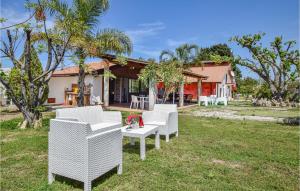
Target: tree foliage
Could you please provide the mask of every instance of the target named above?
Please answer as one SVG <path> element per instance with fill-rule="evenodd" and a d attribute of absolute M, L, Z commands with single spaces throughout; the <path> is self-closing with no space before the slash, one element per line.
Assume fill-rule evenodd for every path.
<path fill-rule="evenodd" d="M 175 92 L 178 87 L 183 80 L 184 77 L 182 72 L 183 70 L 181 63 L 176 60 L 164 60 L 158 64 L 154 62 L 150 62 L 141 72 L 139 76 L 139 79 L 147 88 L 150 80 L 155 84 L 162 82 L 164 86 L 163 101 L 165 102 L 169 94 Z"/>
<path fill-rule="evenodd" d="M 244 95 L 248 96 L 249 95 L 254 95 L 257 87 L 259 85 L 259 81 L 250 77 L 246 77 L 246 78 L 240 80 L 240 82 L 237 88 L 237 92 Z"/>
<path fill-rule="evenodd" d="M 8 77 L 4 72 L 0 72 L 0 80 L 15 105 L 23 114 L 24 120 L 20 127 L 22 128 L 31 127 L 41 127 L 41 114 L 40 110 L 46 99 L 48 91 L 48 83 L 54 71 L 62 61 L 67 47 L 74 30 L 74 28 L 70 26 L 76 23 L 69 14 L 68 11 L 60 10 L 54 10 L 51 14 L 61 21 L 68 20 L 60 28 L 59 30 L 55 30 L 55 35 L 51 30 L 47 30 L 46 21 L 49 15 L 49 5 L 53 1 L 39 1 L 27 4 L 28 7 L 32 12 L 29 18 L 15 25 L 3 27 L 2 30 L 6 28 L 6 38 L 1 38 L 1 56 L 10 60 L 13 65 L 13 69 Z M 46 44 L 44 52 L 48 56 L 42 68 L 38 56 L 38 49 Z M 36 35 L 42 33 L 45 39 L 42 41 L 37 40 Z M 24 44 L 22 51 L 17 51 L 20 44 Z M 34 17 L 36 20 L 36 24 L 29 23 Z M 20 57 L 18 52 L 24 52 Z"/>
<path fill-rule="evenodd" d="M 263 47 L 261 40 L 264 34 L 255 34 L 253 35 L 245 35 L 241 37 L 237 36 L 233 37 L 230 41 L 236 42 L 240 46 L 247 49 L 251 55 L 251 58 L 245 58 L 237 57 L 236 60 L 238 64 L 247 68 L 254 72 L 265 82 L 271 93 L 273 98 L 279 100 L 283 99 L 284 100 L 288 99 L 289 92 L 288 88 L 291 83 L 295 82 L 297 78 L 299 78 L 300 61 L 299 60 L 299 50 L 295 49 L 296 41 L 289 41 L 283 42 L 283 37 L 276 37 L 273 42 L 271 42 L 269 47 Z"/>
<path fill-rule="evenodd" d="M 164 99 L 162 100 L 166 101 L 166 99 L 169 94 L 170 93 L 175 91 L 177 87 L 184 82 L 183 74 L 182 73 L 184 69 L 188 69 L 191 65 L 191 64 L 195 64 L 196 60 L 197 59 L 195 59 L 198 53 L 198 46 L 194 44 L 183 44 L 176 48 L 174 52 L 173 52 L 169 50 L 164 50 L 162 51 L 159 59 L 162 66 L 162 70 L 165 65 L 167 66 L 173 64 L 175 68 L 175 70 L 180 71 L 181 71 L 180 76 L 179 73 L 174 71 L 174 75 L 178 75 L 173 77 L 171 72 L 170 75 L 164 75 L 170 79 L 174 78 L 175 82 L 172 88 L 165 85 L 164 86 L 164 96 L 163 94 Z M 180 93 L 179 105 L 182 106 L 183 104 L 183 98 Z M 181 83 L 177 83 L 176 79 L 182 80 L 179 82 Z M 166 67 L 166 74 L 168 74 L 169 71 L 168 72 Z M 183 88 L 179 90 L 183 91 Z"/>
<path fill-rule="evenodd" d="M 30 97 L 29 90 L 30 92 L 30 85 L 28 73 L 21 75 L 21 66 L 19 65 L 15 65 L 11 70 L 8 76 L 8 81 L 12 89 L 11 93 L 7 92 L 9 97 L 16 96 L 18 100 L 22 99 L 22 94 L 20 85 L 22 80 L 24 80 L 25 81 L 26 93 L 25 95 L 27 100 L 34 99 L 36 99 L 36 97 Z M 31 48 L 31 64 L 29 69 L 31 74 L 32 74 L 33 79 L 43 74 L 43 71 L 42 64 L 39 59 L 37 52 L 36 53 L 35 49 L 33 45 Z M 48 89 L 48 84 L 42 84 L 44 90 L 43 94 L 41 97 L 41 102 L 44 103 L 48 97 L 49 87 Z M 34 81 L 36 82 L 33 82 L 34 90 L 33 88 L 34 95 L 38 95 L 40 87 L 40 85 L 38 81 Z M 30 105 L 30 110 L 34 111 L 37 110 L 41 109 L 42 106 L 34 105 Z M 23 52 L 22 58 L 21 56 L 20 61 L 20 62 L 24 62 L 25 57 Z"/>
<path fill-rule="evenodd" d="M 211 56 L 214 55 L 219 55 L 219 56 L 232 58 L 233 56 L 231 49 L 229 48 L 227 44 L 217 44 L 206 48 L 201 48 L 198 55 L 197 56 L 198 59 L 202 61 L 207 61 L 211 60 Z"/>

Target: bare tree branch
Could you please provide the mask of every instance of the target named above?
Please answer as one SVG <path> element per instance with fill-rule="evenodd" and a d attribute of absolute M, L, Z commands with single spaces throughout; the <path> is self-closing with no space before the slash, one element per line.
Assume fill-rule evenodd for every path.
<path fill-rule="evenodd" d="M 30 16 L 30 17 L 24 21 L 19 23 L 4 27 L 0 28 L 0 30 L 2 30 L 14 27 L 20 25 L 24 24 L 33 18 L 36 12 L 35 12 L 31 15 Z"/>

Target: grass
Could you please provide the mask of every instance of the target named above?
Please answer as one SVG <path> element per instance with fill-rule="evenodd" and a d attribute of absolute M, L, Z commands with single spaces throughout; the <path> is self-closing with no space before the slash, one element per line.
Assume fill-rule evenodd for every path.
<path fill-rule="evenodd" d="M 154 139 L 149 137 L 146 141 L 147 145 L 146 160 L 142 162 L 139 157 L 139 145 L 130 146 L 128 140 L 124 139 L 123 160 L 123 174 L 118 176 L 115 169 L 93 183 L 93 190 L 225 190 L 297 190 L 299 186 L 299 176 L 298 172 L 299 160 L 299 127 L 286 126 L 274 123 L 250 121 L 237 121 L 208 118 L 202 118 L 180 115 L 179 120 L 180 133 L 178 138 L 172 137 L 168 144 L 161 138 L 161 150 L 154 150 Z M 23 130 L 16 129 L 16 125 L 20 122 L 20 118 L 1 122 L 1 190 L 83 190 L 83 184 L 75 181 L 60 177 L 51 185 L 47 185 L 47 136 L 49 121 L 47 117 L 43 122 L 43 128 L 38 130 L 31 129 Z M 124 117 L 129 113 L 123 113 Z"/>

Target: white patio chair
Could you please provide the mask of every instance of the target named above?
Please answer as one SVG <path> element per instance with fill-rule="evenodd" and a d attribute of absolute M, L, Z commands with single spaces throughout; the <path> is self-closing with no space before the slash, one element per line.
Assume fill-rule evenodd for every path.
<path fill-rule="evenodd" d="M 84 191 L 90 191 L 92 187 L 92 180 L 93 180 L 118 166 L 118 174 L 122 174 L 122 135 L 120 127 L 122 126 L 121 112 L 107 112 L 102 110 L 101 106 L 90 106 L 88 107 L 80 107 L 76 108 L 60 109 L 56 111 L 56 119 L 51 119 L 50 122 L 49 141 L 48 145 L 49 149 L 48 154 L 49 159 L 48 164 L 48 180 L 50 185 L 54 181 L 55 175 L 60 175 L 84 182 Z"/>
<path fill-rule="evenodd" d="M 144 123 L 145 124 L 154 125 L 158 125 L 159 127 L 159 134 L 161 135 L 165 135 L 166 139 L 166 142 L 169 142 L 169 135 L 175 133 L 177 138 L 178 136 L 178 118 L 177 105 L 175 104 L 155 104 L 154 107 L 153 111 L 144 111 L 142 115 Z"/>
<path fill-rule="evenodd" d="M 138 99 L 138 97 L 134 95 L 131 95 L 131 101 L 130 108 L 131 110 L 132 106 L 136 108 L 137 109 L 138 109 L 140 102 Z"/>
<path fill-rule="evenodd" d="M 211 101 L 211 105 L 217 104 L 216 103 L 217 95 L 210 95 L 209 100 L 210 103 Z"/>
<path fill-rule="evenodd" d="M 140 102 L 140 106 L 143 111 L 145 107 L 147 105 L 149 105 L 149 97 L 148 96 L 146 97 L 141 98 Z"/>
<path fill-rule="evenodd" d="M 207 96 L 199 96 L 199 107 L 203 101 L 204 103 L 205 104 L 203 105 L 208 106 L 208 104 L 209 100 Z"/>
<path fill-rule="evenodd" d="M 218 105 L 218 103 L 223 103 L 226 107 L 228 103 L 228 101 L 226 97 L 218 97 L 217 99 L 216 97 L 216 101 L 215 104 Z"/>
<path fill-rule="evenodd" d="M 103 104 L 101 100 L 100 96 L 96 96 L 92 95 L 91 100 L 91 104 L 94 105 L 99 105 Z"/>

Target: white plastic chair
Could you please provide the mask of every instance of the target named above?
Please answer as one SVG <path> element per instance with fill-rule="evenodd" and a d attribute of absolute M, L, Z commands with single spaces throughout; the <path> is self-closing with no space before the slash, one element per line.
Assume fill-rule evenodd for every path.
<path fill-rule="evenodd" d="M 204 103 L 205 104 L 203 105 L 208 106 L 208 103 L 209 101 L 207 96 L 199 96 L 199 104 L 200 106 L 203 101 Z"/>
<path fill-rule="evenodd" d="M 131 109 L 133 105 L 136 109 L 138 109 L 140 102 L 138 99 L 138 97 L 134 95 L 131 95 L 131 100 L 130 109 Z"/>
<path fill-rule="evenodd" d="M 91 104 L 94 105 L 99 105 L 103 104 L 101 100 L 100 96 L 96 96 L 92 95 L 91 100 Z"/>
<path fill-rule="evenodd" d="M 143 103 L 141 103 L 141 109 L 144 109 L 145 107 L 145 105 L 149 105 L 149 97 L 144 97 L 143 99 Z"/>
<path fill-rule="evenodd" d="M 211 105 L 217 104 L 216 103 L 217 95 L 210 95 L 209 100 L 210 103 L 211 101 Z"/>

